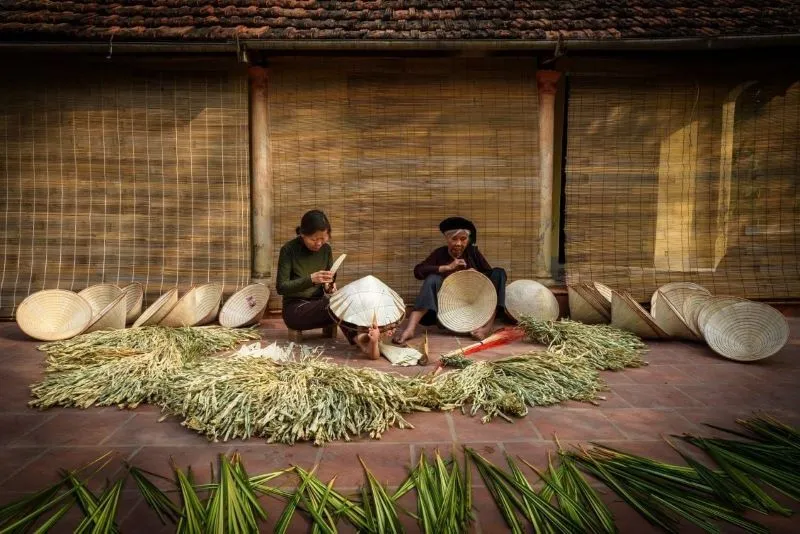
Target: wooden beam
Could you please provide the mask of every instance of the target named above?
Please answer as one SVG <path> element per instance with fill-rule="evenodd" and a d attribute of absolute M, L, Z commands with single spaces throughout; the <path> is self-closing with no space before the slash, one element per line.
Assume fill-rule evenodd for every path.
<path fill-rule="evenodd" d="M 558 82 L 561 76 L 561 72 L 550 70 L 539 70 L 536 74 L 539 103 L 539 156 L 540 178 L 540 201 L 539 205 L 540 215 L 536 272 L 537 277 L 545 279 L 552 279 L 552 244 L 551 233 L 553 226 L 553 167 L 555 111 L 555 98 Z"/>
<path fill-rule="evenodd" d="M 267 101 L 268 97 L 268 70 L 263 67 L 254 66 L 249 68 L 250 92 L 250 138 L 252 225 L 252 280 L 270 283 L 273 255 L 273 208 L 272 201 L 273 181 L 269 137 L 269 122 Z"/>

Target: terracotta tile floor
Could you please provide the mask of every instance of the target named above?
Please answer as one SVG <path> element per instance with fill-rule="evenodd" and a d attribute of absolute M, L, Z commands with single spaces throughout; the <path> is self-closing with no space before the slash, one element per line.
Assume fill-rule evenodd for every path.
<path fill-rule="evenodd" d="M 126 460 L 149 470 L 167 474 L 169 458 L 184 467 L 191 465 L 200 480 L 209 478 L 209 465 L 218 453 L 240 450 L 251 473 L 272 471 L 294 464 L 309 468 L 318 462 L 322 478 L 337 475 L 337 487 L 343 491 L 355 490 L 361 479 L 359 454 L 380 480 L 395 486 L 401 482 L 411 461 L 424 451 L 460 452 L 462 444 L 473 447 L 493 461 L 503 462 L 504 454 L 518 456 L 543 467 L 553 446 L 552 437 L 556 433 L 564 444 L 595 442 L 675 462 L 678 456 L 660 438 L 682 432 L 716 433 L 701 423 L 734 426 L 734 418 L 749 414 L 754 409 L 766 409 L 790 423 L 800 426 L 800 318 L 789 317 L 793 339 L 780 353 L 760 363 L 740 364 L 717 357 L 704 345 L 678 342 L 650 343 L 649 367 L 603 374 L 611 388 L 599 406 L 574 402 L 531 409 L 528 416 L 511 424 L 499 420 L 486 424 L 458 412 L 411 414 L 408 419 L 416 429 L 387 431 L 381 440 L 360 439 L 349 443 L 333 443 L 320 448 L 304 442 L 290 446 L 270 444 L 257 440 L 213 444 L 183 428 L 175 418 L 159 422 L 159 411 L 146 405 L 133 412 L 113 408 L 57 409 L 41 412 L 27 408 L 28 386 L 42 377 L 42 355 L 36 349 L 37 343 L 26 338 L 13 323 L 0 323 L 0 504 L 53 479 L 58 468 L 75 468 L 107 451 L 114 451 L 114 461 L 106 467 L 103 476 L 114 477 Z M 339 362 L 413 374 L 424 368 L 392 368 L 387 361 L 369 362 L 360 359 L 342 338 L 329 341 L 312 332 L 304 342 L 325 347 L 327 355 Z M 135 491 L 125 492 L 126 509 L 121 517 L 123 532 L 164 532 Z M 474 478 L 478 519 L 474 531 L 484 533 L 505 532 L 504 524 L 477 474 Z M 617 515 L 621 532 L 648 532 L 650 527 L 611 492 L 604 495 Z M 469 338 L 457 338 L 435 329 L 430 331 L 431 352 L 438 354 L 470 343 Z M 279 318 L 268 318 L 261 324 L 265 340 L 287 340 L 287 333 Z M 800 532 L 799 519 L 765 518 L 773 532 Z M 541 347 L 519 342 L 490 352 L 485 357 L 493 358 Z M 267 498 L 265 502 L 274 522 L 283 505 Z M 305 520 L 298 517 L 295 532 L 307 529 Z"/>

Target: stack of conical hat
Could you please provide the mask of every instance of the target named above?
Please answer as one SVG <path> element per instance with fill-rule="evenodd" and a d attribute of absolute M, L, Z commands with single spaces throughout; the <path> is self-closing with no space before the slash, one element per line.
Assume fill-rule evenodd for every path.
<path fill-rule="evenodd" d="M 687 296 L 683 302 L 683 316 L 686 323 L 698 337 L 702 338 L 702 334 L 698 322 L 700 313 L 706 305 L 708 303 L 716 297 L 710 294 L 695 293 Z"/>
<path fill-rule="evenodd" d="M 624 291 L 612 291 L 612 302 L 611 325 L 631 332 L 642 338 L 649 339 L 667 338 L 668 336 L 656 323 L 652 316 L 645 310 L 632 298 L 630 294 Z"/>
<path fill-rule="evenodd" d="M 108 283 L 100 283 L 88 287 L 77 293 L 88 302 L 92 309 L 93 316 L 97 315 L 105 309 L 108 305 L 116 300 L 123 292 L 118 286 Z"/>
<path fill-rule="evenodd" d="M 658 324 L 669 336 L 681 339 L 694 340 L 700 340 L 700 335 L 694 331 L 691 325 L 684 315 L 684 305 L 689 296 L 704 295 L 710 295 L 710 291 L 700 285 L 689 282 L 672 282 L 658 288 L 651 298 L 651 314 Z"/>
<path fill-rule="evenodd" d="M 329 310 L 340 321 L 357 326 L 368 327 L 372 325 L 374 320 L 379 327 L 395 324 L 401 320 L 405 313 L 405 305 L 403 299 L 392 289 L 376 277 L 369 275 L 343 286 L 330 297 Z"/>
<path fill-rule="evenodd" d="M 135 321 L 142 312 L 143 304 L 143 288 L 141 284 L 137 282 L 133 282 L 122 288 L 123 295 L 124 293 L 126 297 L 126 323 L 131 323 Z"/>
<path fill-rule="evenodd" d="M 586 324 L 607 324 L 611 318 L 611 291 L 608 287 L 601 284 L 593 283 L 580 283 L 568 286 L 568 294 L 571 319 L 582 322 Z"/>
<path fill-rule="evenodd" d="M 188 291 L 164 317 L 159 324 L 163 326 L 177 327 L 202 325 L 212 321 L 216 318 L 222 296 L 222 284 L 209 283 L 193 287 Z"/>
<path fill-rule="evenodd" d="M 163 294 L 146 309 L 136 320 L 132 326 L 135 327 L 150 325 L 157 325 L 172 309 L 178 303 L 178 292 L 177 288 L 172 288 Z"/>
<path fill-rule="evenodd" d="M 121 292 L 118 296 L 102 310 L 97 314 L 93 316 L 92 320 L 83 333 L 88 333 L 101 330 L 109 330 L 124 329 L 126 324 L 127 308 L 126 295 Z"/>

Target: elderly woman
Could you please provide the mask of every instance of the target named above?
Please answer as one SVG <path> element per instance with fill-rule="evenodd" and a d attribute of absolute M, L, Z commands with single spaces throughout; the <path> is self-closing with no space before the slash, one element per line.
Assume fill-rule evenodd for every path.
<path fill-rule="evenodd" d="M 295 330 L 308 330 L 320 328 L 335 328 L 336 321 L 329 311 L 329 295 L 336 291 L 335 277 L 330 270 L 333 264 L 332 249 L 328 243 L 331 235 L 331 224 L 323 211 L 311 210 L 303 215 L 300 225 L 296 230 L 297 236 L 283 245 L 279 255 L 276 287 L 278 294 L 283 295 L 282 317 L 288 328 Z M 377 359 L 380 355 L 378 350 L 379 332 L 375 330 L 360 334 L 344 325 L 339 326 L 351 345 L 356 345 L 370 358 Z"/>
<path fill-rule="evenodd" d="M 506 274 L 503 268 L 492 268 L 483 255 L 478 251 L 476 243 L 477 232 L 473 222 L 461 217 L 450 217 L 440 223 L 439 228 L 446 238 L 447 244 L 435 250 L 422 262 L 415 266 L 414 274 L 417 279 L 424 281 L 405 329 L 397 333 L 393 339 L 395 343 L 402 344 L 413 338 L 418 324 L 431 325 L 436 323 L 436 315 L 438 310 L 437 297 L 443 281 L 449 275 L 460 270 L 473 269 L 487 276 L 492 282 L 497 292 L 498 309 L 504 308 Z M 490 334 L 494 324 L 496 311 L 487 323 L 470 334 L 477 339 L 483 339 Z"/>

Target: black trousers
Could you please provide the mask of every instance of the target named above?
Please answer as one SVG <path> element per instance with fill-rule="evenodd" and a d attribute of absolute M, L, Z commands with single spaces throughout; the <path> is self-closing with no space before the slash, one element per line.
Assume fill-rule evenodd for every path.
<path fill-rule="evenodd" d="M 438 274 L 433 274 L 426 277 L 415 301 L 414 309 L 419 311 L 424 310 L 428 310 L 419 322 L 427 326 L 435 325 L 437 321 L 438 305 L 438 293 L 441 288 L 444 278 Z M 497 308 L 498 313 L 503 313 L 505 306 L 505 297 L 506 273 L 504 269 L 500 268 L 494 268 L 486 274 L 493 284 L 497 293 Z"/>
<path fill-rule="evenodd" d="M 283 300 L 282 315 L 283 319 L 288 328 L 294 330 L 309 330 L 331 326 L 337 323 L 329 310 L 329 300 L 326 296 L 321 298 L 313 299 L 287 298 Z M 343 324 L 338 325 L 348 341 L 353 345 L 357 332 L 353 329 L 349 328 Z"/>

